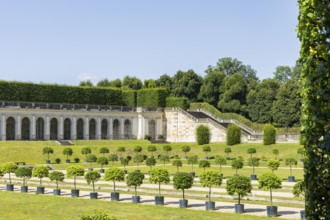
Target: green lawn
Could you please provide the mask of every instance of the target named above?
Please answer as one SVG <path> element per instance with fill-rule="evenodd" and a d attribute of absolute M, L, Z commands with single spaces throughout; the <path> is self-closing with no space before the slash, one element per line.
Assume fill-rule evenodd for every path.
<path fill-rule="evenodd" d="M 91 213 L 96 210 L 101 210 L 108 214 L 113 216 L 120 220 L 142 219 L 147 220 L 151 219 L 156 220 L 179 220 L 183 219 L 200 220 L 224 219 L 225 220 L 249 220 L 270 219 L 266 217 L 260 217 L 248 215 L 240 215 L 225 213 L 200 210 L 201 211 L 194 210 L 164 207 L 159 207 L 151 205 L 147 205 L 126 203 L 96 200 L 78 199 L 43 195 L 25 194 L 9 192 L 0 192 L 1 199 L 0 202 L 0 213 L 1 219 L 19 220 L 23 219 L 28 220 L 42 220 L 46 219 L 53 220 L 66 220 L 77 219 L 80 214 Z"/>

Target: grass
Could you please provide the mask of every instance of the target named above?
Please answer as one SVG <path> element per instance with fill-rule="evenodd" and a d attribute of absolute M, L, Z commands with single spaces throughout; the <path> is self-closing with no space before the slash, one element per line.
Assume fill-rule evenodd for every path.
<path fill-rule="evenodd" d="M 87 213 L 91 213 L 96 210 L 100 210 L 110 215 L 115 217 L 119 220 L 132 219 L 142 219 L 147 220 L 151 219 L 156 220 L 177 220 L 182 219 L 201 220 L 199 219 L 208 220 L 216 219 L 233 220 L 256 220 L 269 219 L 266 217 L 262 217 L 247 215 L 238 215 L 229 213 L 213 212 L 211 211 L 183 209 L 167 207 L 160 207 L 148 205 L 114 202 L 95 200 L 78 199 L 43 195 L 24 194 L 9 192 L 0 192 L 1 199 L 0 202 L 0 215 L 2 219 L 21 220 L 21 219 L 30 220 L 43 220 L 45 219 L 54 220 L 78 219 L 78 216 Z"/>

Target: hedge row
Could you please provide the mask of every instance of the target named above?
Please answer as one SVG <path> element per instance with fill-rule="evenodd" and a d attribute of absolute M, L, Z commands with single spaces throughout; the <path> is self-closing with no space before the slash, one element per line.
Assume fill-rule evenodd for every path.
<path fill-rule="evenodd" d="M 167 93 L 166 89 L 160 88 L 154 88 L 156 89 L 151 89 L 137 90 L 137 106 L 154 107 L 165 107 L 166 105 L 166 101 Z"/>
<path fill-rule="evenodd" d="M 135 107 L 137 104 L 137 92 L 134 90 L 123 90 L 122 93 L 123 105 L 126 106 Z"/>
<path fill-rule="evenodd" d="M 177 107 L 181 108 L 185 110 L 187 110 L 189 107 L 188 99 L 186 98 L 171 97 L 167 97 L 169 98 L 166 98 L 166 107 Z"/>

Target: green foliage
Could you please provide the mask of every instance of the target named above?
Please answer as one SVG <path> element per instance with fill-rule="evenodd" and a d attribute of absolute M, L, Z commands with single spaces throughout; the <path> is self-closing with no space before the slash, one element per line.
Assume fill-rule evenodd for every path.
<path fill-rule="evenodd" d="M 177 167 L 177 172 L 179 172 L 179 167 L 182 167 L 182 161 L 178 159 L 174 160 L 173 159 L 172 164 L 173 166 Z"/>
<path fill-rule="evenodd" d="M 188 164 L 191 164 L 192 166 L 192 173 L 193 171 L 193 166 L 198 163 L 198 156 L 196 155 L 192 155 L 194 156 L 190 156 L 187 158 Z"/>
<path fill-rule="evenodd" d="M 105 157 L 101 157 L 97 158 L 97 164 L 100 164 L 102 169 L 104 167 L 104 165 L 108 165 L 108 159 Z"/>
<path fill-rule="evenodd" d="M 232 168 L 236 170 L 236 175 L 238 170 L 238 169 L 242 169 L 244 165 L 243 160 L 241 159 L 234 159 L 232 162 Z"/>
<path fill-rule="evenodd" d="M 122 88 L 126 89 L 127 90 L 129 89 L 134 90 L 138 90 L 142 88 L 142 81 L 136 77 L 125 76 L 122 82 Z"/>
<path fill-rule="evenodd" d="M 205 172 L 205 168 L 209 168 L 210 166 L 210 162 L 207 160 L 200 160 L 199 163 L 199 167 L 204 169 Z"/>
<path fill-rule="evenodd" d="M 160 88 L 155 88 L 153 89 L 144 89 L 137 91 L 137 106 L 150 107 L 165 107 L 166 105 L 166 101 L 167 93 L 166 89 Z"/>
<path fill-rule="evenodd" d="M 301 158 L 304 158 L 305 154 L 305 149 L 303 148 L 298 148 L 297 151 L 297 153 L 301 155 Z"/>
<path fill-rule="evenodd" d="M 47 177 L 48 177 L 49 173 L 49 168 L 46 166 L 35 166 L 32 170 L 32 177 L 36 177 L 40 179 L 40 186 L 42 186 L 42 178 Z"/>
<path fill-rule="evenodd" d="M 47 154 L 47 158 L 49 161 L 49 154 L 53 154 L 54 152 L 53 148 L 49 147 L 44 147 L 42 151 L 44 156 L 46 154 Z"/>
<path fill-rule="evenodd" d="M 93 154 L 89 154 L 88 156 L 87 154 L 86 161 L 87 162 L 91 163 L 90 164 L 91 167 L 93 165 L 91 164 L 97 161 L 97 157 Z"/>
<path fill-rule="evenodd" d="M 60 158 L 56 158 L 55 161 L 56 164 L 60 164 L 61 163 L 61 159 Z"/>
<path fill-rule="evenodd" d="M 259 165 L 259 158 L 253 157 L 252 157 L 248 159 L 248 165 L 253 167 L 253 174 L 255 174 L 255 167 L 258 167 Z"/>
<path fill-rule="evenodd" d="M 18 167 L 15 163 L 11 162 L 8 162 L 1 164 L 0 171 L 1 169 L 2 173 L 8 173 L 9 177 L 9 182 L 11 185 L 11 175 L 9 174 L 14 173 L 15 173 L 15 172 L 18 168 Z"/>
<path fill-rule="evenodd" d="M 272 191 L 273 189 L 277 189 L 281 188 L 281 180 L 279 177 L 272 173 L 267 172 L 267 173 L 262 174 L 259 178 L 258 183 L 259 181 L 259 185 L 258 188 L 264 190 L 269 190 L 270 192 L 271 207 L 273 205 L 272 202 Z"/>
<path fill-rule="evenodd" d="M 96 211 L 92 214 L 86 214 L 79 216 L 79 220 L 118 220 L 114 217 L 110 216 L 103 212 L 99 211 L 99 212 Z"/>
<path fill-rule="evenodd" d="M 182 145 L 182 150 L 185 154 L 185 157 L 189 151 L 190 153 L 191 148 L 189 147 L 191 146 L 185 145 L 183 147 Z"/>
<path fill-rule="evenodd" d="M 26 180 L 31 178 L 32 174 L 32 172 L 31 168 L 27 167 L 18 167 L 15 172 L 15 176 L 19 178 L 22 178 L 23 180 L 23 186 L 25 186 L 26 182 Z"/>
<path fill-rule="evenodd" d="M 219 100 L 220 93 L 221 95 L 220 87 L 222 84 L 223 80 L 225 76 L 223 72 L 218 70 L 214 70 L 211 66 L 206 71 L 207 73 L 204 78 L 198 97 L 199 99 L 203 100 L 208 103 L 216 107 Z"/>
<path fill-rule="evenodd" d="M 113 183 L 114 188 L 114 192 L 116 192 L 115 183 L 117 181 L 124 181 L 125 179 L 125 175 L 123 170 L 116 167 L 113 167 L 105 171 L 104 179 L 107 181 L 113 181 L 114 185 Z"/>
<path fill-rule="evenodd" d="M 297 165 L 298 162 L 297 161 L 295 158 L 288 158 L 285 160 L 285 164 L 289 166 L 290 168 L 290 176 L 292 176 L 292 167 L 293 165 Z"/>
<path fill-rule="evenodd" d="M 105 154 L 109 153 L 109 148 L 105 147 L 101 147 L 99 150 L 99 153 L 103 154 L 103 158 L 105 155 Z M 87 151 L 81 154 L 86 154 L 86 155 L 90 153 L 87 153 Z M 91 151 L 90 152 L 91 154 Z"/>
<path fill-rule="evenodd" d="M 137 105 L 137 92 L 134 90 L 123 90 L 122 93 L 123 105 L 131 107 L 136 107 Z"/>
<path fill-rule="evenodd" d="M 215 161 L 215 164 L 219 165 L 220 169 L 220 173 L 221 173 L 222 165 L 225 165 L 227 161 L 225 160 L 227 159 L 221 156 L 217 155 L 215 158 L 214 163 Z"/>
<path fill-rule="evenodd" d="M 168 184 L 170 181 L 170 176 L 168 170 L 161 168 L 154 168 L 150 173 L 149 181 L 150 183 L 159 184 L 159 196 L 160 194 L 160 185 L 163 184 Z"/>
<path fill-rule="evenodd" d="M 209 189 L 209 195 L 208 197 L 210 202 L 211 200 L 211 188 L 214 186 L 220 186 L 222 183 L 222 177 L 218 172 L 214 171 L 205 171 L 201 173 L 199 177 L 201 185 L 204 187 L 208 187 Z"/>
<path fill-rule="evenodd" d="M 163 149 L 166 153 L 168 155 L 169 152 L 172 151 L 172 147 L 169 145 L 165 145 L 164 144 Z"/>
<path fill-rule="evenodd" d="M 269 125 L 271 124 L 266 124 L 263 129 L 263 141 L 264 145 L 268 145 L 275 144 L 276 142 L 276 131 L 274 127 L 275 126 Z"/>
<path fill-rule="evenodd" d="M 254 148 L 248 148 L 247 151 L 248 155 L 249 153 L 251 157 L 253 156 L 251 155 L 256 153 L 256 149 Z"/>
<path fill-rule="evenodd" d="M 91 153 L 91 148 L 89 147 L 85 147 L 81 149 L 81 154 L 85 155 L 85 156 L 87 160 L 87 155 Z"/>
<path fill-rule="evenodd" d="M 144 178 L 144 174 L 140 172 L 131 172 L 131 174 L 130 172 L 126 178 L 126 183 L 128 187 L 133 186 L 135 189 L 135 195 L 137 195 L 137 190 L 136 192 L 137 186 L 140 186 L 143 182 Z"/>
<path fill-rule="evenodd" d="M 166 100 L 166 107 L 178 107 L 184 110 L 187 110 L 189 107 L 188 99 L 187 98 L 179 97 L 167 97 Z"/>
<path fill-rule="evenodd" d="M 133 162 L 138 164 L 137 165 L 139 168 L 139 164 L 143 162 L 144 160 L 144 159 L 143 155 L 137 154 L 133 157 Z"/>
<path fill-rule="evenodd" d="M 183 199 L 185 198 L 184 191 L 186 189 L 190 189 L 192 187 L 194 179 L 193 178 L 191 174 L 187 173 L 180 172 L 176 174 L 175 173 L 173 180 L 173 187 L 178 190 L 182 190 L 183 192 Z"/>
<path fill-rule="evenodd" d="M 153 157 L 149 157 L 151 158 L 147 158 L 146 161 L 146 165 L 150 167 L 150 171 L 153 165 L 154 167 L 156 164 L 156 159 Z"/>
<path fill-rule="evenodd" d="M 305 198 L 306 190 L 306 186 L 304 181 L 299 181 L 294 185 L 293 190 L 292 192 L 295 197 L 301 198 Z"/>
<path fill-rule="evenodd" d="M 118 161 L 118 155 L 116 154 L 111 154 L 108 156 L 108 160 L 113 163 L 111 164 L 113 165 L 115 161 Z"/>
<path fill-rule="evenodd" d="M 268 168 L 272 170 L 273 174 L 275 170 L 277 170 L 280 165 L 280 161 L 276 159 L 269 159 L 267 163 Z"/>
<path fill-rule="evenodd" d="M 238 196 L 238 204 L 240 204 L 240 199 L 249 194 L 250 192 L 251 194 L 252 186 L 251 182 L 249 178 L 244 176 L 232 176 L 231 178 L 230 176 L 226 183 L 226 189 L 228 193 L 228 194 L 234 196 L 236 193 Z"/>
<path fill-rule="evenodd" d="M 67 177 L 72 178 L 73 176 L 74 180 L 74 189 L 76 189 L 76 177 L 79 176 L 84 176 L 85 171 L 83 167 L 78 165 L 72 165 L 67 167 L 66 172 Z"/>
<path fill-rule="evenodd" d="M 123 167 L 125 168 L 129 163 L 129 159 L 128 158 L 124 158 L 120 160 L 121 165 L 125 166 Z"/>
<path fill-rule="evenodd" d="M 93 188 L 93 192 L 95 192 L 95 182 L 97 182 L 101 177 L 100 173 L 97 171 L 89 171 L 85 176 L 85 178 L 88 184 L 92 183 Z"/>
<path fill-rule="evenodd" d="M 227 155 L 228 158 L 229 156 L 229 155 L 232 151 L 232 149 L 230 147 L 226 147 L 224 151 Z"/>
<path fill-rule="evenodd" d="M 232 145 L 240 144 L 241 142 L 241 128 L 238 126 L 234 124 L 230 124 L 227 129 L 227 145 L 231 146 Z"/>
<path fill-rule="evenodd" d="M 67 147 L 63 149 L 63 154 L 67 156 L 67 160 L 69 157 L 70 156 L 72 156 L 73 152 L 72 148 L 68 147 Z"/>
<path fill-rule="evenodd" d="M 272 152 L 275 157 L 276 160 L 279 153 L 279 150 L 277 149 L 273 149 Z"/>
<path fill-rule="evenodd" d="M 204 151 L 207 157 L 207 153 L 211 152 L 211 147 L 207 145 L 205 146 L 203 146 L 203 153 Z"/>
<path fill-rule="evenodd" d="M 151 152 L 151 156 L 153 156 L 153 152 L 157 151 L 157 149 L 155 145 L 149 145 L 147 149 L 148 152 Z"/>
<path fill-rule="evenodd" d="M 126 148 L 124 147 L 119 147 L 118 146 L 117 151 L 120 155 L 121 157 L 122 155 L 122 153 L 126 152 Z"/>
<path fill-rule="evenodd" d="M 210 142 L 211 136 L 210 130 L 207 126 L 203 125 L 199 125 L 196 130 L 196 137 L 198 145 L 202 145 L 211 143 Z"/>
<path fill-rule="evenodd" d="M 55 181 L 56 183 L 56 187 L 58 190 L 58 182 L 63 182 L 65 177 L 64 173 L 63 173 L 59 171 L 54 171 L 49 174 L 49 178 L 51 181 Z"/>
<path fill-rule="evenodd" d="M 142 147 L 140 146 L 135 146 L 134 148 L 134 152 L 137 153 L 143 152 L 142 151 Z"/>
<path fill-rule="evenodd" d="M 159 158 L 160 161 L 162 161 L 164 166 L 165 166 L 165 163 L 170 161 L 170 159 L 168 155 L 161 155 Z"/>

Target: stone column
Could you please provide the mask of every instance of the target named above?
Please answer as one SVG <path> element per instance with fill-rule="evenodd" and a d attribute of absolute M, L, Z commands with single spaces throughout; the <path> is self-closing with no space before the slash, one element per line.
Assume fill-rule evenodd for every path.
<path fill-rule="evenodd" d="M 143 117 L 140 113 L 138 116 L 138 128 L 137 139 L 143 139 Z"/>
<path fill-rule="evenodd" d="M 111 139 L 112 141 L 113 137 L 113 119 L 111 118 L 109 118 L 108 123 L 108 139 Z"/>
<path fill-rule="evenodd" d="M 120 135 L 121 139 L 124 139 L 124 119 L 125 118 L 121 117 L 120 130 Z"/>
<path fill-rule="evenodd" d="M 84 129 L 84 133 L 85 137 L 84 138 L 85 140 L 89 140 L 89 118 L 87 117 L 85 118 Z"/>
<path fill-rule="evenodd" d="M 63 123 L 64 119 L 63 121 L 63 116 L 60 116 L 59 131 L 59 139 L 62 140 L 64 139 L 64 121 Z"/>
<path fill-rule="evenodd" d="M 74 117 L 72 118 L 71 129 L 71 138 L 72 140 L 76 140 L 77 138 L 77 121 L 76 117 Z"/>
<path fill-rule="evenodd" d="M 36 118 L 34 114 L 32 117 L 32 123 L 31 121 L 32 127 L 31 132 L 32 130 L 30 137 L 31 135 L 31 140 L 35 140 L 36 138 Z"/>
<path fill-rule="evenodd" d="M 98 117 L 96 123 L 96 138 L 97 140 L 101 140 L 101 119 L 102 118 Z"/>
<path fill-rule="evenodd" d="M 22 124 L 21 117 L 19 114 L 16 119 L 14 120 L 16 120 L 15 133 L 16 135 L 15 140 L 21 140 L 22 138 L 22 133 L 21 135 L 22 128 Z"/>
<path fill-rule="evenodd" d="M 46 129 L 45 136 L 45 140 L 50 140 L 50 117 L 48 116 L 46 116 L 46 120 L 45 131 Z"/>
<path fill-rule="evenodd" d="M 1 118 L 1 140 L 4 140 L 5 142 L 6 138 L 6 116 L 3 115 Z"/>

